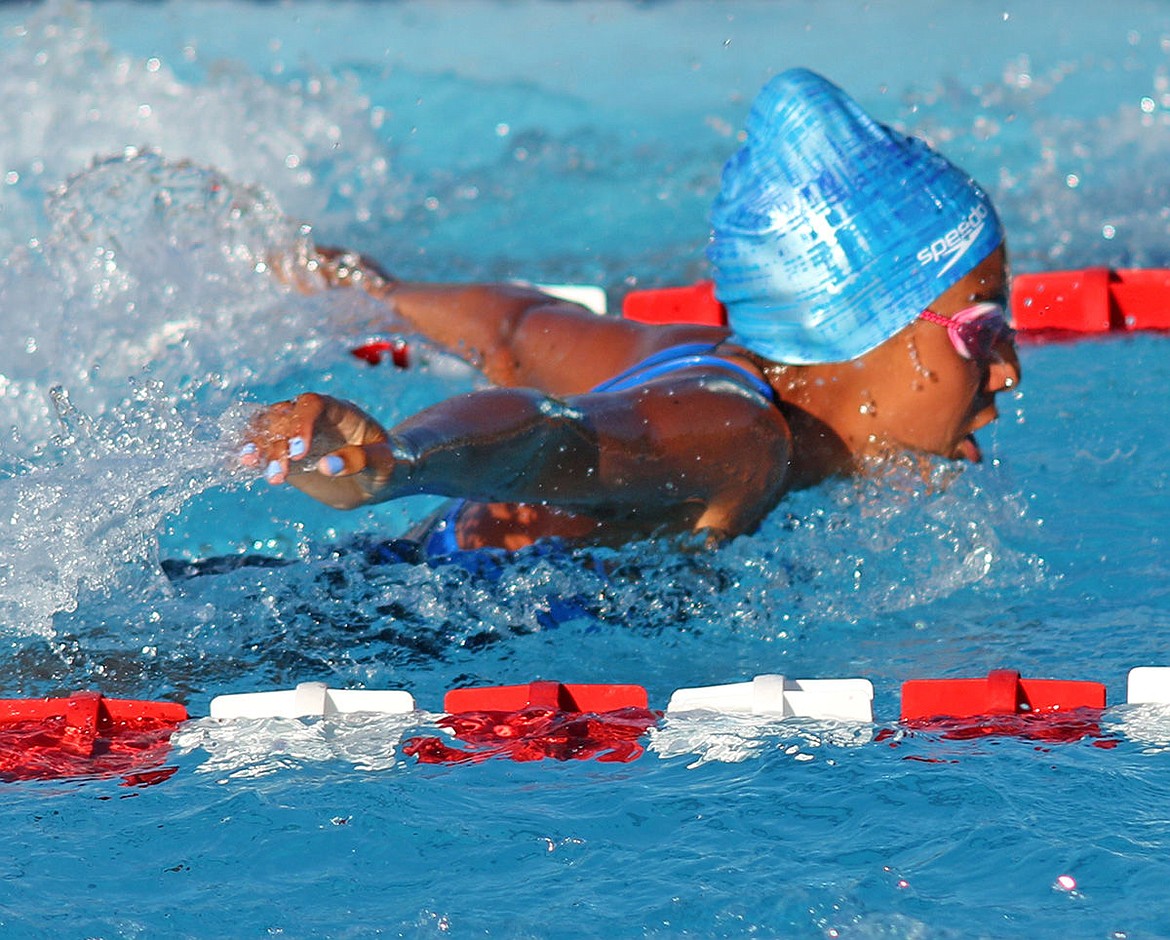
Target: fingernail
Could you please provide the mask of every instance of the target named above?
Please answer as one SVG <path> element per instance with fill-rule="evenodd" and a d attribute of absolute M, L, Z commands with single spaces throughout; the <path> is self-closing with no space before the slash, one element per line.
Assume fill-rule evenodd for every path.
<path fill-rule="evenodd" d="M 247 462 L 257 454 L 257 448 L 255 444 L 249 443 L 240 448 L 237 458 L 243 462 Z"/>
<path fill-rule="evenodd" d="M 304 439 L 298 436 L 289 439 L 288 445 L 290 458 L 297 459 L 303 456 L 307 450 Z"/>
<path fill-rule="evenodd" d="M 320 468 L 321 472 L 328 476 L 334 476 L 340 473 L 344 468 L 344 462 L 342 458 L 336 455 L 326 455 L 320 462 Z"/>
<path fill-rule="evenodd" d="M 281 465 L 279 461 L 273 460 L 267 466 L 265 472 L 265 476 L 268 480 L 272 480 L 279 476 L 282 471 Z"/>

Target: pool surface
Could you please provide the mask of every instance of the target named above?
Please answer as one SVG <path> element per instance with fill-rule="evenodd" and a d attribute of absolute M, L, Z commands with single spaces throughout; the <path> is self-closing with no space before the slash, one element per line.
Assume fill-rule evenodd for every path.
<path fill-rule="evenodd" d="M 361 249 L 404 277 L 600 284 L 615 304 L 629 287 L 688 283 L 703 276 L 707 210 L 753 94 L 776 70 L 806 64 L 837 80 L 882 120 L 928 137 L 988 186 L 1004 216 L 1015 270 L 1170 265 L 1170 10 L 1155 2 L 1087 3 L 1040 3 L 816 2 L 170 3 L 0 5 L 0 425 L 0 697 L 57 696 L 92 688 L 112 697 L 181 701 L 193 717 L 174 737 L 161 778 L 79 777 L 3 783 L 0 929 L 12 937 L 627 937 L 1170 937 L 1170 710 L 1123 704 L 1130 667 L 1170 664 L 1170 446 L 1166 433 L 1170 337 L 1148 333 L 1021 344 L 1024 383 L 981 437 L 981 466 L 896 464 L 791 496 L 756 533 L 706 554 L 655 541 L 596 555 L 524 552 L 491 571 L 390 562 L 372 549 L 434 508 L 425 497 L 346 516 L 257 483 L 229 460 L 251 404 L 311 388 L 359 400 L 388 422 L 480 381 L 470 369 L 420 345 L 408 370 L 363 365 L 348 349 L 380 334 L 374 307 L 355 292 L 299 295 L 271 271 L 316 243 Z M 642 684 L 659 710 L 676 688 L 745 681 L 760 673 L 873 680 L 874 724 L 667 717 L 642 738 L 638 759 L 425 765 L 403 751 L 402 738 L 433 734 L 447 689 L 546 680 Z M 1030 676 L 1104 682 L 1110 702 L 1095 733 L 1066 742 L 1011 736 L 959 740 L 898 725 L 899 689 L 906 679 L 978 676 L 1004 666 Z M 220 722 L 205 718 L 214 695 L 290 688 L 301 682 L 412 692 L 414 715 Z"/>

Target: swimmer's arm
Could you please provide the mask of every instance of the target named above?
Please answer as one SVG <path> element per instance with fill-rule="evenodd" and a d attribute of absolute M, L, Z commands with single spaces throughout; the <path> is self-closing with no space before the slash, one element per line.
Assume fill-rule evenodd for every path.
<path fill-rule="evenodd" d="M 615 316 L 600 316 L 576 304 L 554 298 L 530 287 L 505 284 L 455 285 L 399 284 L 390 296 L 394 311 L 418 333 L 476 366 L 496 385 L 530 387 L 561 396 L 583 393 L 662 348 L 687 342 L 721 342 L 727 331 L 706 326 L 686 325 L 651 327 Z"/>
<path fill-rule="evenodd" d="M 368 259 L 322 250 L 321 272 L 328 285 L 359 284 L 388 307 L 408 329 L 476 366 L 494 385 L 534 387 L 555 395 L 582 393 L 667 345 L 693 341 L 719 342 L 726 334 L 723 330 L 691 325 L 652 328 L 614 316 L 600 316 L 574 303 L 557 299 L 534 288 L 510 284 L 441 285 L 397 281 Z"/>
<path fill-rule="evenodd" d="M 252 432 L 253 462 L 270 467 L 271 482 L 287 482 L 328 504 L 343 509 L 417 493 L 465 497 L 474 501 L 545 503 L 593 516 L 634 518 L 643 513 L 659 516 L 671 506 L 693 517 L 694 527 L 731 535 L 753 527 L 780 497 L 787 481 L 792 438 L 780 414 L 731 381 L 660 383 L 627 392 L 580 395 L 559 401 L 528 389 L 494 388 L 454 398 L 421 412 L 386 432 L 356 407 L 324 396 L 306 395 L 263 412 Z M 303 456 L 289 459 L 289 451 L 303 448 Z"/>
<path fill-rule="evenodd" d="M 534 288 L 505 284 L 452 285 L 402 284 L 392 293 L 392 309 L 419 334 L 476 366 L 495 385 L 537 388 L 553 394 L 570 394 L 584 391 L 631 365 L 642 342 L 640 326 L 614 317 L 603 318 L 571 302 L 555 299 Z"/>

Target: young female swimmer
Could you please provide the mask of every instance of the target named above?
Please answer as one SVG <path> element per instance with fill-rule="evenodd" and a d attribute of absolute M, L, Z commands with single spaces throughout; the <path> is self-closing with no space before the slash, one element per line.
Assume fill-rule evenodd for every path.
<path fill-rule="evenodd" d="M 420 492 L 458 498 L 419 535 L 431 555 L 491 546 L 514 550 L 546 536 L 607 545 L 664 533 L 701 533 L 718 540 L 753 530 L 786 492 L 856 468 L 859 458 L 906 450 L 978 461 L 973 432 L 996 418 L 995 395 L 1019 383 L 1020 369 L 1004 312 L 1008 276 L 1001 224 L 987 196 L 969 176 L 922 143 L 878 124 L 838 87 L 807 70 L 790 70 L 770 81 L 752 105 L 745 142 L 724 169 L 708 254 L 730 329 L 688 325 L 650 326 L 593 314 L 533 290 L 510 286 L 441 286 L 395 282 L 365 263 L 355 272 L 322 262 L 325 280 L 361 283 L 415 331 L 479 367 L 495 387 L 445 400 L 387 430 L 354 404 L 311 393 L 270 406 L 255 417 L 241 459 L 277 484 L 286 482 L 328 505 L 346 509 Z"/>

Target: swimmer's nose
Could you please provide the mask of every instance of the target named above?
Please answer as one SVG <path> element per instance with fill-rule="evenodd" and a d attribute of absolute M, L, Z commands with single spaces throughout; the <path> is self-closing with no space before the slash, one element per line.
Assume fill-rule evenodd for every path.
<path fill-rule="evenodd" d="M 988 367 L 988 374 L 985 386 L 986 393 L 993 395 L 1000 392 L 1016 388 L 1022 380 L 1022 371 L 1014 342 L 1010 338 L 1004 337 L 996 346 L 996 357 Z"/>

